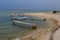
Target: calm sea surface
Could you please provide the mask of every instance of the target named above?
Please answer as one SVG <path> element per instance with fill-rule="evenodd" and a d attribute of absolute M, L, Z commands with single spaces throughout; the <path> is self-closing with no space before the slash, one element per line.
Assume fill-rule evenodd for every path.
<path fill-rule="evenodd" d="M 29 11 L 0 11 L 0 40 L 7 40 L 9 38 L 17 37 L 20 36 L 21 37 L 28 34 L 27 33 L 34 31 L 34 30 L 28 28 L 25 28 L 20 26 L 13 26 L 10 19 L 10 14 L 12 14 L 12 13 L 24 13 L 24 12 L 29 12 Z M 39 28 L 42 28 L 48 26 L 46 25 L 46 22 L 43 21 L 41 21 L 40 22 L 38 21 L 38 25 L 40 23 L 41 26 Z M 32 12 L 34 12 L 32 11 Z M 31 11 L 30 11 L 31 12 Z"/>

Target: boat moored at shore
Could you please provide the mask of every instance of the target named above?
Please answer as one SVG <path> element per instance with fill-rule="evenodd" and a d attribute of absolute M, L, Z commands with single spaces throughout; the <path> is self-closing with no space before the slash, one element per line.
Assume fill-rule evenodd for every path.
<path fill-rule="evenodd" d="M 16 25 L 28 28 L 36 29 L 38 27 L 34 24 L 25 22 L 13 20 L 13 25 Z"/>

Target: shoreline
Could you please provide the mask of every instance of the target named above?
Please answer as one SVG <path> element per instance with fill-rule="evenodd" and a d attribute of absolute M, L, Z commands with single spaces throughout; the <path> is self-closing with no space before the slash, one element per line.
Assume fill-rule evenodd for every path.
<path fill-rule="evenodd" d="M 47 29 L 49 33 L 49 31 L 55 30 L 56 28 L 58 28 L 57 26 L 59 25 L 58 23 L 59 20 L 58 20 L 55 18 L 56 15 L 54 14 L 51 15 L 51 14 L 47 14 L 47 15 L 44 12 L 43 14 L 40 14 L 42 16 L 43 15 L 44 18 L 48 18 L 49 19 L 49 18 L 52 18 L 53 20 L 52 22 L 54 21 L 54 23 L 56 23 L 56 24 L 54 24 L 54 27 Z M 34 14 L 32 15 L 32 14 L 25 14 L 30 16 L 36 16 L 37 14 L 34 15 Z M 44 30 L 45 31 L 44 34 L 45 34 L 46 31 Z M 44 39 L 41 39 L 41 40 L 44 40 Z M 39 15 L 37 17 L 39 17 Z M 42 35 L 45 36 L 42 34 Z M 50 34 L 49 37 L 50 37 Z M 55 21 L 57 21 L 55 22 Z M 39 14 L 39 13 L 38 13 Z M 53 18 L 52 17 L 53 17 Z M 40 35 L 41 36 L 41 35 Z M 42 37 L 41 37 L 42 38 Z M 39 39 L 38 39 L 39 40 Z"/>
<path fill-rule="evenodd" d="M 30 34 L 19 39 L 24 40 L 35 40 L 33 39 L 38 40 L 44 40 L 48 39 L 51 40 L 49 39 L 50 37 L 52 31 L 56 29 L 57 27 L 58 29 L 58 27 L 60 23 L 59 24 L 58 22 L 60 19 L 59 20 L 58 20 L 58 19 L 59 16 L 55 14 L 42 13 L 34 13 L 36 14 L 32 13 L 30 13 L 26 14 L 26 13 L 23 15 L 32 16 L 41 17 L 46 18 L 52 20 L 53 24 L 52 23 L 53 26 L 46 29 L 43 29 L 41 32 L 39 29 L 39 33 L 38 31 L 36 35 L 36 33 Z M 49 38 L 46 38 L 44 37 L 47 36 L 49 37 Z M 57 17 L 56 18 L 56 16 L 57 16 Z M 41 37 L 41 38 L 40 39 L 40 37 Z M 44 38 L 46 39 L 43 39 Z"/>
<path fill-rule="evenodd" d="M 43 40 L 40 38 L 39 39 L 35 37 L 42 37 L 43 38 L 43 36 L 46 36 L 47 33 L 52 34 L 50 33 L 52 31 L 52 28 L 54 29 L 55 26 L 53 27 L 52 28 L 50 27 L 50 28 L 45 28 L 42 30 L 41 31 L 39 30 L 39 32 L 37 32 L 37 34 L 36 33 L 31 36 L 30 34 L 27 37 L 25 36 L 25 38 L 23 37 L 23 40 L 26 39 L 26 40 L 37 40 L 37 39 L 39 40 L 40 39 L 40 40 Z M 42 35 L 44 35 L 42 36 Z"/>

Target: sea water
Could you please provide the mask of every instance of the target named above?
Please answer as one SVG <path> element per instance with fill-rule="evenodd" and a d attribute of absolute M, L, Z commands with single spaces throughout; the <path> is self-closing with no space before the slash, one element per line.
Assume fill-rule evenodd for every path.
<path fill-rule="evenodd" d="M 34 30 L 27 28 L 19 26 L 16 26 L 12 25 L 12 23 L 10 19 L 10 14 L 15 13 L 21 14 L 24 13 L 30 13 L 31 11 L 0 11 L 0 40 L 8 40 L 10 38 L 19 37 L 17 36 L 21 37 L 28 34 L 30 32 L 34 31 Z M 38 24 L 40 23 L 40 27 L 39 28 L 47 27 L 45 24 L 47 23 L 43 21 L 38 22 L 40 21 L 38 21 L 37 25 Z M 33 22 L 35 22 L 34 20 Z M 34 11 L 32 11 L 32 12 L 33 12 Z M 32 22 L 32 21 L 31 20 L 31 22 Z"/>

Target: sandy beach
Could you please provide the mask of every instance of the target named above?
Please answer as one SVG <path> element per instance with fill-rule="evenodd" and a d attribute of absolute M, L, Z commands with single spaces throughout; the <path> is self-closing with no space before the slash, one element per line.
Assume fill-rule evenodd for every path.
<path fill-rule="evenodd" d="M 55 36 L 57 36 L 58 34 L 60 34 L 60 33 L 56 33 L 54 31 L 56 31 L 56 29 L 58 29 L 59 27 L 58 26 L 60 26 L 60 18 L 59 17 L 60 17 L 60 15 L 59 14 L 49 14 L 49 13 L 28 13 L 28 14 L 25 13 L 24 15 L 27 15 L 27 16 L 34 16 L 39 18 L 39 17 L 42 17 L 47 19 L 52 19 L 52 21 L 54 24 L 51 25 L 54 25 L 54 26 L 51 27 L 50 28 L 48 28 L 41 31 L 40 34 L 38 33 L 32 36 L 30 36 L 28 35 L 29 36 L 22 39 L 26 39 L 26 40 L 33 40 L 34 39 L 34 40 L 56 40 L 55 38 L 57 37 L 54 37 L 54 39 L 50 37 L 52 36 L 53 33 L 54 32 Z M 57 38 L 59 38 L 59 36 Z M 59 40 L 59 39 L 56 39 Z M 55 23 L 56 23 L 56 24 Z M 55 25 L 54 24 L 55 24 Z"/>
<path fill-rule="evenodd" d="M 60 30 L 59 27 L 60 27 L 60 18 L 59 17 L 60 17 L 60 14 L 51 14 L 47 12 L 45 13 L 45 12 L 42 12 L 42 13 L 24 13 L 23 15 L 26 15 L 26 16 L 34 16 L 35 17 L 41 18 L 42 17 L 44 19 L 44 18 L 48 20 L 48 19 L 51 20 L 52 23 L 51 23 L 51 27 L 45 28 L 45 29 L 41 29 L 35 32 L 26 36 L 22 37 L 22 38 L 20 38 L 20 40 L 56 40 L 56 38 L 58 38 L 57 40 L 60 40 L 59 38 L 60 38 L 59 36 L 56 35 L 59 35 L 60 34 L 60 31 L 59 31 Z M 56 31 L 56 30 L 58 30 Z M 59 29 L 59 30 L 58 29 Z M 54 37 L 53 37 L 54 36 Z M 57 36 L 57 37 L 56 36 Z M 17 39 L 18 40 L 18 39 Z"/>

